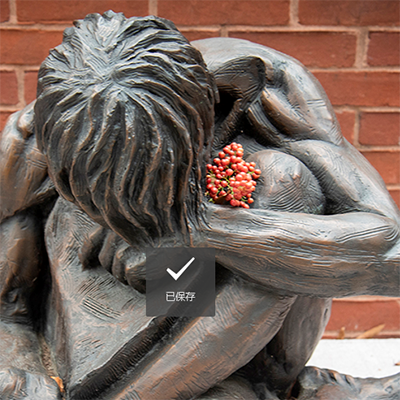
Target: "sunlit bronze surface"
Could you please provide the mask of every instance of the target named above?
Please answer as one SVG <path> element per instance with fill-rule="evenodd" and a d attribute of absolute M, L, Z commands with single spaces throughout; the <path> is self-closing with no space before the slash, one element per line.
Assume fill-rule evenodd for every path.
<path fill-rule="evenodd" d="M 181 399 L 399 399 L 400 376 L 378 380 L 346 377 L 335 372 L 304 367 L 320 339 L 329 318 L 331 298 L 365 294 L 389 296 L 399 295 L 400 214 L 376 171 L 342 136 L 332 108 L 318 81 L 295 59 L 265 47 L 238 39 L 218 38 L 188 43 L 171 22 L 156 17 L 130 18 L 110 12 L 103 15 L 92 14 L 65 31 L 63 44 L 52 50 L 39 72 L 37 101 L 11 116 L 2 134 L 0 164 L 1 193 L 0 304 L 0 399 L 140 399 L 144 400 Z M 214 247 L 217 252 L 216 317 L 190 318 L 145 317 L 144 247 Z M 205 196 L 205 166 L 225 145 L 234 141 L 243 144 L 245 160 L 255 160 L 262 170 L 251 210 L 211 204 Z M 62 393 L 52 376 L 61 378 L 65 389 Z"/>

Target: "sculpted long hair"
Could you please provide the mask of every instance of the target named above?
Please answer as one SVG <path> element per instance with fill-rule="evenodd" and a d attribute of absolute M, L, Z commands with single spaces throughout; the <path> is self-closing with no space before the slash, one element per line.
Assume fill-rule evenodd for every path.
<path fill-rule="evenodd" d="M 39 147 L 46 156 L 50 175 L 61 195 L 77 205 L 96 221 L 113 229 L 129 241 L 155 245 L 160 237 L 176 237 L 183 243 L 188 243 L 189 231 L 197 226 L 202 200 L 202 177 L 206 160 L 209 156 L 213 133 L 215 84 L 200 55 L 177 30 L 171 22 L 156 17 L 134 18 L 127 19 L 121 14 L 108 12 L 101 16 L 95 13 L 75 22 L 75 27 L 65 30 L 63 44 L 52 50 L 40 68 L 35 113 L 36 134 Z"/>

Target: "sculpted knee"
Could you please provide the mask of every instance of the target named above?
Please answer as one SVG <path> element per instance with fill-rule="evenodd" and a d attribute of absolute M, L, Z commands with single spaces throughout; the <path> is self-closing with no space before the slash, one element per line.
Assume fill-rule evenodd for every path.
<path fill-rule="evenodd" d="M 300 212 L 316 214 L 322 214 L 324 210 L 325 199 L 317 180 L 308 168 L 300 161 L 296 158 L 287 154 L 273 150 L 266 150 L 255 153 L 248 157 L 248 161 L 254 161 L 262 172 L 258 182 L 254 196 L 254 208 L 268 209 L 278 211 Z"/>

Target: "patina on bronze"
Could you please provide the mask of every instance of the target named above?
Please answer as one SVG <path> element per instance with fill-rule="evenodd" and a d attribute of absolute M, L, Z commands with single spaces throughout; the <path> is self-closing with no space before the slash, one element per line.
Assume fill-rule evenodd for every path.
<path fill-rule="evenodd" d="M 63 44 L 52 50 L 40 69 L 36 102 L 9 118 L 1 139 L 0 360 L 0 398 L 5 399 L 155 399 L 397 399 L 400 376 L 378 380 L 350 378 L 332 371 L 304 368 L 329 320 L 331 297 L 367 294 L 397 296 L 399 290 L 400 214 L 378 174 L 342 136 L 334 112 L 321 86 L 299 62 L 274 50 L 242 40 L 219 38 L 188 43 L 171 22 L 155 17 L 129 19 L 109 11 L 102 16 L 93 13 L 65 31 Z M 144 247 L 211 247 L 216 249 L 217 275 L 216 317 L 199 318 L 145 317 Z M 205 194 L 205 166 L 224 145 L 234 141 L 243 144 L 247 160 L 256 160 L 262 171 L 252 208 L 248 210 L 208 203 Z M 63 395 L 51 376 L 61 377 L 65 387 Z"/>

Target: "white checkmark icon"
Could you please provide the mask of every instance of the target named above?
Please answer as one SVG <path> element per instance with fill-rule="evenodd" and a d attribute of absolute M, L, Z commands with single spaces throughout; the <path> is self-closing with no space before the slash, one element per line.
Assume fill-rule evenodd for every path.
<path fill-rule="evenodd" d="M 176 273 L 169 268 L 167 268 L 167 272 L 171 275 L 174 280 L 178 280 L 179 278 L 191 264 L 195 259 L 195 257 L 192 257 L 190 261 L 189 261 Z"/>

